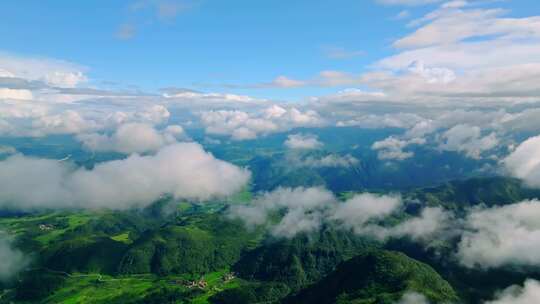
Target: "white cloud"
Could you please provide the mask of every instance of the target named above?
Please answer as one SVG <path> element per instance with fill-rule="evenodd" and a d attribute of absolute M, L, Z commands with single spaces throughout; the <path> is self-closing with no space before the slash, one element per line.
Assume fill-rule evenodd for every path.
<path fill-rule="evenodd" d="M 21 89 L 0 88 L 0 99 L 6 99 L 25 100 L 29 100 L 33 99 L 33 95 L 31 91 L 30 90 L 22 89 Z"/>
<path fill-rule="evenodd" d="M 504 206 L 485 209 L 479 209 L 471 211 L 466 218 L 465 227 L 457 254 L 462 264 L 468 267 L 476 267 L 489 268 L 507 265 L 522 266 L 540 266 L 540 201 L 532 200 Z"/>
<path fill-rule="evenodd" d="M 320 229 L 323 224 L 334 225 L 339 228 L 350 230 L 356 233 L 382 240 L 392 237 L 410 237 L 411 239 L 427 243 L 434 238 L 443 236 L 441 232 L 447 227 L 451 218 L 450 214 L 439 208 L 425 208 L 418 217 L 413 217 L 394 226 L 382 226 L 376 221 L 384 219 L 400 210 L 403 204 L 400 196 L 382 195 L 367 193 L 358 194 L 343 202 L 338 201 L 336 197 L 326 189 L 318 188 L 280 188 L 272 192 L 266 193 L 256 199 L 249 205 L 234 205 L 229 210 L 229 217 L 242 219 L 248 227 L 267 225 L 274 236 L 290 238 L 302 232 L 311 232 Z M 278 223 L 274 223 L 268 218 L 278 212 L 283 212 L 283 216 Z"/>
<path fill-rule="evenodd" d="M 540 136 L 536 136 L 528 139 L 522 143 L 508 156 L 503 161 L 503 163 L 511 175 L 521 179 L 531 186 L 540 187 Z"/>
<path fill-rule="evenodd" d="M 414 292 L 406 292 L 402 297 L 396 304 L 429 304 L 429 302 L 425 296 L 421 294 Z"/>
<path fill-rule="evenodd" d="M 500 18 L 506 11 L 499 9 L 461 9 L 463 2 L 453 2 L 452 5 L 444 5 L 440 9 L 429 14 L 422 18 L 419 22 L 427 21 L 428 23 L 422 26 L 413 33 L 398 40 L 393 45 L 399 48 L 417 48 L 426 47 L 434 45 L 453 44 L 467 39 L 497 35 L 497 39 L 504 40 L 536 37 L 540 37 L 540 18 L 536 17 L 514 18 Z"/>
<path fill-rule="evenodd" d="M 519 286 L 513 286 L 509 287 L 496 296 L 494 300 L 485 302 L 485 304 L 531 304 L 540 303 L 540 284 L 537 280 L 529 279 L 524 282 L 523 287 Z"/>
<path fill-rule="evenodd" d="M 408 151 L 403 151 L 403 149 L 413 144 L 424 144 L 425 140 L 421 138 L 415 138 L 407 140 L 402 140 L 392 136 L 391 136 L 383 140 L 373 143 L 372 149 L 378 151 L 378 158 L 382 160 L 403 160 L 412 157 L 415 153 Z"/>
<path fill-rule="evenodd" d="M 271 230 L 274 235 L 281 237 L 292 237 L 298 233 L 305 232 L 310 232 L 320 228 L 322 217 L 319 209 L 327 207 L 335 201 L 333 194 L 327 190 L 320 188 L 281 188 L 264 194 L 247 206 L 232 206 L 229 215 L 234 218 L 239 218 L 245 221 L 246 224 L 251 227 L 264 224 L 268 222 L 268 217 L 274 212 L 283 209 L 287 209 L 287 212 L 280 222 L 272 226 Z"/>
<path fill-rule="evenodd" d="M 447 84 L 455 80 L 456 78 L 454 71 L 446 68 L 429 68 L 425 66 L 424 62 L 420 61 L 414 61 L 409 65 L 408 69 L 411 73 L 416 74 L 422 77 L 430 84 L 434 84 L 438 83 Z"/>
<path fill-rule="evenodd" d="M 30 134 L 34 136 L 42 136 L 50 134 L 76 134 L 97 128 L 97 126 L 94 121 L 86 120 L 79 112 L 71 110 L 67 110 L 57 114 L 41 116 L 31 122 Z"/>
<path fill-rule="evenodd" d="M 4 122 L 4 126 L 0 128 L 0 134 L 4 136 L 19 137 L 23 136 L 38 137 L 56 134 L 75 134 L 88 133 L 106 130 L 113 130 L 120 125 L 132 122 L 155 124 L 161 124 L 170 118 L 170 112 L 163 105 L 148 105 L 144 104 L 131 107 L 123 105 L 119 106 L 111 106 L 107 104 L 82 103 L 72 104 L 54 103 L 32 100 L 0 100 L 0 117 Z"/>
<path fill-rule="evenodd" d="M 383 233 L 388 237 L 400 237 L 407 236 L 414 240 L 424 241 L 425 240 L 433 239 L 435 235 L 439 234 L 443 231 L 450 227 L 453 219 L 453 217 L 451 213 L 439 207 L 427 207 L 422 210 L 420 216 L 412 218 L 392 227 L 383 229 Z M 440 235 L 439 239 L 444 236 Z"/>
<path fill-rule="evenodd" d="M 278 105 L 274 105 L 256 113 L 250 113 L 236 110 L 234 111 L 223 110 L 202 112 L 200 116 L 202 123 L 205 127 L 208 134 L 228 135 L 237 140 L 253 139 L 260 135 L 265 135 L 271 133 L 286 131 L 296 127 L 321 126 L 324 122 L 317 112 L 310 110 L 302 111 L 295 108 L 286 108 Z"/>
<path fill-rule="evenodd" d="M 335 168 L 342 167 L 347 168 L 359 164 L 361 161 L 354 157 L 349 154 L 343 156 L 335 154 L 331 154 L 321 157 L 309 156 L 305 158 L 297 157 L 290 157 L 290 161 L 292 166 L 304 167 L 319 168 L 329 168 L 327 167 Z"/>
<path fill-rule="evenodd" d="M 499 9 L 470 8 L 465 1 L 453 1 L 443 5 L 438 9 L 411 23 L 411 26 L 419 26 L 414 32 L 395 41 L 394 45 L 401 52 L 378 61 L 375 65 L 380 70 L 362 75 L 362 83 L 386 92 L 395 100 L 411 101 L 415 99 L 422 102 L 450 101 L 454 98 L 467 98 L 476 101 L 493 102 L 494 97 L 503 101 L 509 97 L 514 97 L 513 101 L 524 100 L 528 97 L 538 97 L 539 93 L 536 85 L 540 74 L 540 32 L 540 17 L 536 16 L 518 18 L 506 17 L 507 11 Z M 415 65 L 421 61 L 421 68 L 410 69 L 411 64 Z"/>
<path fill-rule="evenodd" d="M 77 137 L 83 144 L 85 148 L 94 151 L 113 151 L 127 154 L 136 153 L 155 152 L 165 145 L 174 143 L 179 139 L 185 135 L 182 127 L 177 125 L 171 125 L 160 131 L 156 130 L 152 125 L 144 123 L 128 123 L 121 125 L 111 136 L 95 133 L 78 135 Z"/>
<path fill-rule="evenodd" d="M 41 81 L 51 86 L 66 87 L 70 88 L 86 81 L 87 79 L 84 73 L 85 68 L 69 62 L 52 59 L 34 58 L 17 56 L 0 52 L 0 74 L 2 77 L 17 78 Z"/>
<path fill-rule="evenodd" d="M 397 238 L 407 237 L 413 240 L 429 245 L 432 240 L 446 238 L 452 235 L 445 230 L 451 226 L 453 217 L 451 213 L 438 207 L 429 207 L 422 210 L 419 216 L 413 217 L 403 221 L 396 225 L 390 226 L 384 226 L 376 222 L 381 220 L 401 210 L 403 204 L 400 196 L 379 196 L 367 193 L 358 195 L 337 206 L 330 217 L 339 223 L 342 228 L 350 229 L 357 234 L 370 236 L 380 240 L 384 240 L 392 237 Z"/>
<path fill-rule="evenodd" d="M 318 140 L 317 136 L 309 134 L 289 134 L 287 140 L 283 144 L 290 149 L 304 149 L 308 150 L 313 149 L 317 149 L 321 148 L 324 144 Z"/>
<path fill-rule="evenodd" d="M 340 91 L 334 94 L 330 94 L 330 95 L 311 98 L 312 102 L 319 106 L 333 106 L 341 104 L 361 104 L 367 102 L 380 101 L 384 101 L 387 96 L 385 93 L 378 91 L 367 91 L 359 89 L 353 88 L 349 88 Z"/>
<path fill-rule="evenodd" d="M 258 99 L 245 95 L 241 95 L 226 93 L 216 93 L 214 92 L 206 93 L 183 89 L 170 88 L 164 90 L 162 96 L 167 104 L 177 107 L 183 107 L 194 110 L 206 111 L 209 109 L 227 109 L 256 108 L 263 107 L 268 105 L 268 101 L 264 99 Z"/>
<path fill-rule="evenodd" d="M 0 230 L 0 259 L 3 263 L 0 263 L 0 281 L 6 281 L 12 278 L 16 274 L 22 270 L 27 266 L 29 261 L 27 257 L 19 250 L 13 247 L 12 241 L 10 237 L 6 234 Z"/>
<path fill-rule="evenodd" d="M 364 233 L 364 230 L 369 221 L 375 219 L 381 219 L 391 214 L 399 208 L 403 204 L 400 196 L 381 196 L 369 193 L 364 193 L 356 195 L 350 199 L 342 203 L 337 205 L 331 216 L 331 219 L 336 220 L 346 227 L 349 228 L 358 233 Z"/>
<path fill-rule="evenodd" d="M 459 124 L 442 133 L 441 138 L 443 142 L 439 145 L 440 150 L 464 152 L 469 157 L 476 159 L 480 158 L 481 154 L 496 147 L 499 142 L 494 132 L 483 137 L 482 136 L 480 127 L 464 124 Z"/>
<path fill-rule="evenodd" d="M 47 115 L 49 108 L 45 105 L 33 102 L 22 101 L 12 100 L 0 100 L 0 118 L 9 119 L 35 118 Z"/>
<path fill-rule="evenodd" d="M 132 155 L 125 159 L 98 163 L 93 169 L 77 168 L 72 164 L 55 160 L 31 158 L 18 154 L 0 162 L 0 206 L 20 210 L 69 207 L 82 208 L 106 208 L 121 209 L 148 205 L 164 194 L 170 194 L 178 198 L 201 200 L 233 194 L 246 184 L 250 176 L 248 171 L 217 159 L 203 150 L 200 145 L 193 143 L 177 143 L 163 148 L 154 155 L 144 156 Z"/>
<path fill-rule="evenodd" d="M 344 94 L 340 93 L 317 100 L 357 103 L 377 101 L 391 103 L 398 102 L 408 104 L 453 104 L 458 103 L 472 105 L 480 103 L 491 104 L 527 102 L 536 100 L 540 95 L 537 84 L 540 80 L 540 16 L 520 17 L 511 17 L 509 11 L 495 8 L 487 8 L 460 0 L 443 3 L 433 11 L 420 18 L 409 23 L 409 28 L 414 28 L 412 32 L 398 39 L 393 43 L 396 53 L 371 64 L 368 72 L 361 74 L 354 74 L 341 71 L 321 71 L 314 77 L 303 81 L 305 85 L 328 87 L 354 86 L 366 88 L 370 91 L 381 92 L 379 96 Z M 434 3 L 439 1 L 429 1 L 386 0 L 385 4 L 417 4 Z"/>

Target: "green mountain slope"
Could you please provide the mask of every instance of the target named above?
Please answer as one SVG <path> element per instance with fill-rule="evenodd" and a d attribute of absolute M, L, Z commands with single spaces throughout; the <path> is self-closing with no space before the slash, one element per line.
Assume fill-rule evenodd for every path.
<path fill-rule="evenodd" d="M 291 239 L 272 240 L 260 247 L 248 253 L 235 265 L 234 269 L 242 278 L 285 283 L 293 291 L 316 281 L 333 270 L 335 266 L 369 248 L 376 247 L 375 243 L 346 232 L 333 230 L 328 228 L 318 232 L 307 235 L 303 234 Z"/>
<path fill-rule="evenodd" d="M 144 234 L 131 245 L 120 262 L 118 270 L 120 274 L 154 273 L 159 275 L 188 273 L 193 274 L 202 274 L 228 267 L 239 259 L 242 252 L 255 237 L 255 234 L 247 231 L 242 223 L 230 221 L 219 215 L 208 215 L 194 216 L 185 221 L 174 224 L 170 224 L 156 230 L 150 231 Z"/>
<path fill-rule="evenodd" d="M 488 206 L 494 206 L 514 203 L 522 200 L 540 197 L 540 190 L 528 188 L 520 180 L 504 177 L 491 177 L 487 178 L 475 178 L 464 180 L 451 181 L 435 187 L 425 188 L 413 191 L 408 196 L 428 205 L 442 206 L 451 210 L 462 211 L 469 207 L 482 204 Z"/>
<path fill-rule="evenodd" d="M 456 294 L 450 285 L 443 279 L 429 266 L 418 261 L 412 259 L 401 253 L 388 251 L 370 251 L 353 258 L 339 265 L 337 269 L 319 282 L 284 301 L 286 303 L 318 303 L 322 304 L 329 303 L 393 303 L 401 298 L 405 292 L 412 291 L 424 294 L 432 303 L 440 303 L 457 300 Z"/>

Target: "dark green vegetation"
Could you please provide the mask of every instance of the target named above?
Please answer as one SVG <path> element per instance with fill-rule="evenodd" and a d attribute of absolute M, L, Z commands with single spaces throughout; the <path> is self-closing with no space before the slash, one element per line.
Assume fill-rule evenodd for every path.
<path fill-rule="evenodd" d="M 285 283 L 291 291 L 295 291 L 320 279 L 330 272 L 340 263 L 355 256 L 364 251 L 377 246 L 375 242 L 358 237 L 351 233 L 325 228 L 318 232 L 307 235 L 302 233 L 291 239 L 269 240 L 264 244 L 246 254 L 235 266 L 235 270 L 243 277 L 260 281 Z"/>
<path fill-rule="evenodd" d="M 350 127 L 329 127 L 314 129 L 297 129 L 288 133 L 274 134 L 252 140 L 232 142 L 227 138 L 219 138 L 219 143 L 205 143 L 205 135 L 193 131 L 193 138 L 200 142 L 217 157 L 239 165 L 249 167 L 253 174 L 253 191 L 268 191 L 280 186 L 284 187 L 305 186 L 323 186 L 335 192 L 350 191 L 399 190 L 408 190 L 419 187 L 435 186 L 447 181 L 482 176 L 488 176 L 491 172 L 484 170 L 485 166 L 495 164 L 493 160 L 474 160 L 455 152 L 438 151 L 413 146 L 409 148 L 415 156 L 398 162 L 378 159 L 377 152 L 371 149 L 373 142 L 382 140 L 393 134 L 399 134 L 400 130 L 391 128 L 373 130 Z M 311 151 L 292 151 L 283 145 L 288 134 L 305 133 L 316 135 L 325 144 L 321 150 Z M 360 162 L 343 166 L 321 166 L 313 165 L 314 161 L 329 157 L 341 157 L 350 156 L 356 158 Z"/>
<path fill-rule="evenodd" d="M 317 134 L 322 141 L 331 142 L 322 152 L 290 152 L 283 148 L 284 134 L 269 136 L 263 140 L 242 142 L 238 144 L 208 146 L 218 157 L 249 167 L 253 173 L 252 187 L 225 201 L 217 201 L 201 204 L 164 198 L 143 210 L 111 211 L 45 211 L 37 213 L 24 213 L 0 210 L 0 228 L 15 236 L 15 246 L 30 255 L 31 264 L 11 282 L 3 282 L 0 301 L 20 303 L 343 303 L 393 303 L 409 290 L 422 293 L 434 303 L 458 300 L 467 303 L 477 303 L 492 296 L 495 291 L 513 284 L 521 284 L 526 277 L 540 278 L 540 271 L 504 269 L 490 272 L 464 268 L 452 258 L 458 239 L 427 249 L 407 239 L 392 239 L 384 243 L 329 226 L 311 234 L 300 234 L 291 239 L 276 239 L 262 229 L 249 230 L 241 222 L 228 219 L 225 215 L 228 204 L 247 203 L 254 192 L 270 190 L 280 186 L 326 186 L 343 199 L 359 191 L 401 191 L 406 201 L 405 211 L 390 220 L 394 222 L 418 213 L 424 206 L 441 206 L 462 216 L 467 207 L 482 205 L 502 205 L 540 196 L 540 192 L 526 188 L 517 180 L 496 177 L 490 178 L 481 177 L 450 181 L 455 178 L 482 175 L 474 171 L 482 165 L 455 154 L 414 151 L 421 156 L 394 165 L 380 161 L 369 147 L 371 142 L 387 137 L 388 131 L 373 132 L 367 135 L 345 127 L 337 138 L 330 130 L 323 131 L 305 130 Z M 348 166 L 320 167 L 303 164 L 306 160 L 349 155 L 361 161 Z M 77 150 L 62 137 L 48 144 L 58 158 L 65 156 L 66 149 Z M 79 163 L 89 166 L 113 155 L 73 154 Z M 21 141 L 18 147 L 39 154 L 36 143 Z"/>
<path fill-rule="evenodd" d="M 161 275 L 174 274 L 202 274 L 215 271 L 229 266 L 238 260 L 242 251 L 250 245 L 250 241 L 256 239 L 256 234 L 247 232 L 242 222 L 237 221 L 233 222 L 226 220 L 221 216 L 211 214 L 209 215 L 193 216 L 186 219 L 180 219 L 177 223 L 168 225 L 145 233 L 132 244 L 125 253 L 118 266 L 118 273 L 123 274 L 130 274 L 153 273 Z"/>
<path fill-rule="evenodd" d="M 434 303 L 441 303 L 457 301 L 458 297 L 448 282 L 439 276 L 430 266 L 412 259 L 399 252 L 381 251 L 367 251 L 337 266 L 336 270 L 320 281 L 286 300 L 285 303 L 378 303 L 391 304 L 399 300 L 405 292 L 418 292 L 423 294 Z"/>
<path fill-rule="evenodd" d="M 319 151 L 315 152 L 287 152 L 270 155 L 257 156 L 248 163 L 249 168 L 254 172 L 253 177 L 254 190 L 263 191 L 272 190 L 280 186 L 289 187 L 306 186 L 323 186 L 335 192 L 350 191 L 397 190 L 404 190 L 421 186 L 433 186 L 446 181 L 463 177 L 463 172 L 470 172 L 471 177 L 482 173 L 474 174 L 478 164 L 455 153 L 434 153 L 430 151 L 416 151 L 424 156 L 421 161 L 415 158 L 402 161 L 398 163 L 380 161 L 374 151 L 355 149 L 332 153 Z M 347 157 L 347 156 L 356 158 L 359 162 L 343 166 L 322 166 L 312 165 L 314 161 L 320 160 L 326 157 Z M 440 166 L 441 162 L 447 165 Z"/>
<path fill-rule="evenodd" d="M 490 207 L 514 203 L 522 200 L 536 198 L 540 197 L 540 190 L 528 188 L 516 179 L 497 177 L 491 178 L 476 178 L 465 180 L 459 180 L 445 183 L 436 187 L 420 189 L 411 193 L 411 197 L 432 206 L 442 206 L 448 209 L 458 211 L 462 211 L 472 206 L 483 205 Z"/>

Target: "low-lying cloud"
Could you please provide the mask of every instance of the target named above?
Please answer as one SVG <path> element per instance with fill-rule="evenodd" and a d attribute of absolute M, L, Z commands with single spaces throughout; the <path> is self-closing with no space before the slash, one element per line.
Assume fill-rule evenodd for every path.
<path fill-rule="evenodd" d="M 286 131 L 298 127 L 313 127 L 323 125 L 323 120 L 317 112 L 313 110 L 302 111 L 293 107 L 283 107 L 276 104 L 261 111 L 250 113 L 243 111 L 236 110 L 232 111 L 227 110 L 209 111 L 202 112 L 200 116 L 201 122 L 205 128 L 206 132 L 210 134 L 225 135 L 229 136 L 235 140 L 245 140 L 257 138 L 260 135 Z"/>
<path fill-rule="evenodd" d="M 179 139 L 185 136 L 183 128 L 178 125 L 171 125 L 162 130 L 156 130 L 152 125 L 145 123 L 128 123 L 120 126 L 112 135 L 101 134 L 97 133 L 83 134 L 77 136 L 85 148 L 92 151 L 112 151 L 126 154 L 139 153 L 155 152 L 165 145 L 174 143 Z"/>
<path fill-rule="evenodd" d="M 27 257 L 19 250 L 13 247 L 12 240 L 8 235 L 1 231 L 0 232 L 0 259 L 3 263 L 0 263 L 0 281 L 6 281 L 12 279 L 14 275 L 15 275 L 22 270 L 27 266 L 29 261 Z"/>
<path fill-rule="evenodd" d="M 535 187 L 540 187 L 540 136 L 536 136 L 528 139 L 522 143 L 508 156 L 502 161 L 511 175 L 523 180 L 529 185 Z"/>
<path fill-rule="evenodd" d="M 527 304 L 540 303 L 540 282 L 532 279 L 527 279 L 524 283 L 523 287 L 517 285 L 509 287 L 497 295 L 494 300 L 485 302 L 485 304 Z"/>
<path fill-rule="evenodd" d="M 0 162 L 0 207 L 22 210 L 42 208 L 62 208 L 66 207 L 83 208 L 103 208 L 121 209 L 146 206 L 165 194 L 170 194 L 177 198 L 201 200 L 230 195 L 239 190 L 248 182 L 250 175 L 248 171 L 216 158 L 203 150 L 198 143 L 176 143 L 163 148 L 154 155 L 141 156 L 137 154 L 131 155 L 125 159 L 110 161 L 98 164 L 92 169 L 79 167 L 67 162 L 59 162 L 55 160 L 34 158 L 16 154 Z"/>
<path fill-rule="evenodd" d="M 292 149 L 299 149 L 308 150 L 317 149 L 321 148 L 324 144 L 318 140 L 317 136 L 309 134 L 290 134 L 284 144 L 287 148 Z"/>
<path fill-rule="evenodd" d="M 394 304 L 429 304 L 429 302 L 425 296 L 419 293 L 415 292 L 406 292 L 399 301 Z"/>
<path fill-rule="evenodd" d="M 540 265 L 540 202 L 536 200 L 531 200 L 505 206 L 474 210 L 470 212 L 465 221 L 465 229 L 458 247 L 458 256 L 462 264 L 468 267 L 476 267 L 489 268 L 507 265 L 522 266 L 535 266 Z"/>
<path fill-rule="evenodd" d="M 316 231 L 324 224 L 329 224 L 342 229 L 381 240 L 391 237 L 410 237 L 416 240 L 427 240 L 444 228 L 450 216 L 440 208 L 427 208 L 417 217 L 410 218 L 395 226 L 384 226 L 378 222 L 403 209 L 403 202 L 400 196 L 365 193 L 358 194 L 343 202 L 339 201 L 331 192 L 323 188 L 280 188 L 274 191 L 263 194 L 249 205 L 243 206 L 232 206 L 229 213 L 229 217 L 242 219 L 248 227 L 267 225 L 274 236 L 290 238 L 299 233 Z M 284 216 L 276 223 L 270 222 L 270 217 L 278 212 L 284 212 Z"/>

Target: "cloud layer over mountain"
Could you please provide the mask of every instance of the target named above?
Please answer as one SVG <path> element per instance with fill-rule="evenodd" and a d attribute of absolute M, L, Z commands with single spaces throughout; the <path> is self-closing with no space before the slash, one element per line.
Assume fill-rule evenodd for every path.
<path fill-rule="evenodd" d="M 91 169 L 76 167 L 72 164 L 50 159 L 39 159 L 16 154 L 0 162 L 0 206 L 20 210 L 43 208 L 61 208 L 65 207 L 82 208 L 97 208 L 101 207 L 116 209 L 145 206 L 158 199 L 161 195 L 170 194 L 177 198 L 201 200 L 230 195 L 239 190 L 248 182 L 250 175 L 249 171 L 217 159 L 203 150 L 200 145 L 193 143 L 177 143 L 162 148 L 154 155 L 141 156 L 134 154 L 125 159 L 110 161 L 97 164 Z"/>

